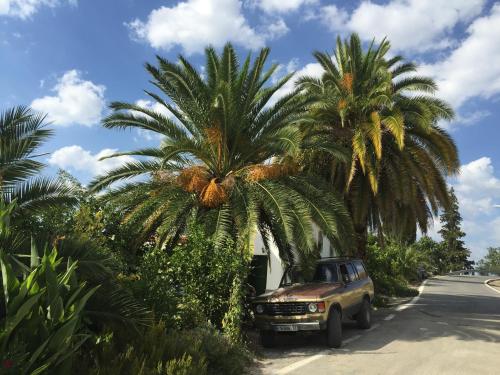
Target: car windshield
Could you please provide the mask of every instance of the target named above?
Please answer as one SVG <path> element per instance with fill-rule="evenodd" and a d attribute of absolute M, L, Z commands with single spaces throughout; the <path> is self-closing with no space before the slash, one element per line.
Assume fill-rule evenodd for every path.
<path fill-rule="evenodd" d="M 322 282 L 338 282 L 338 274 L 337 269 L 335 263 L 317 263 L 315 270 L 311 277 L 306 277 L 301 270 L 294 266 L 287 269 L 282 279 L 281 286 L 286 286 L 295 284 L 299 283 Z"/>

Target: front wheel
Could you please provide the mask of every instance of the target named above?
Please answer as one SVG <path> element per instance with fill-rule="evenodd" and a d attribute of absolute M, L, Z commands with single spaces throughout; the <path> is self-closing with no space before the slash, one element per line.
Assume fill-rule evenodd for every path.
<path fill-rule="evenodd" d="M 334 348 L 339 348 L 342 343 L 342 325 L 340 312 L 335 309 L 332 309 L 329 314 L 327 324 L 327 330 L 326 334 L 327 338 L 327 346 Z"/>
<path fill-rule="evenodd" d="M 356 316 L 356 319 L 358 327 L 362 329 L 369 329 L 371 326 L 371 306 L 368 300 L 364 299 L 361 306 L 360 310 Z"/>
<path fill-rule="evenodd" d="M 267 348 L 271 348 L 275 346 L 276 342 L 276 336 L 275 332 L 271 331 L 262 331 L 261 329 L 260 334 L 260 340 L 263 347 Z"/>

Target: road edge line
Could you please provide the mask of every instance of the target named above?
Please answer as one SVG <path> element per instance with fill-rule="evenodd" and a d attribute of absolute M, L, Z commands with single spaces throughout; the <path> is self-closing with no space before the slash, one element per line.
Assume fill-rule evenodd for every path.
<path fill-rule="evenodd" d="M 302 367 L 323 357 L 333 353 L 333 350 L 326 350 L 316 354 L 312 356 L 309 356 L 301 360 L 295 362 L 276 371 L 275 373 L 280 375 L 284 375 L 289 373 Z M 415 304 L 419 299 L 424 289 L 426 284 L 429 279 L 425 279 L 422 283 L 418 288 L 419 294 L 412 299 L 409 303 L 399 306 L 394 310 L 401 311 Z M 358 339 L 362 337 L 362 335 L 356 335 L 349 339 L 344 340 L 343 343 L 347 344 Z M 378 326 L 373 328 L 378 328 L 379 324 Z"/>
<path fill-rule="evenodd" d="M 492 290 L 500 294 L 500 290 L 496 288 L 489 285 L 488 283 L 492 281 L 496 281 L 500 280 L 500 279 L 489 279 L 485 281 L 484 284 L 486 286 Z"/>
<path fill-rule="evenodd" d="M 395 310 L 396 311 L 401 311 L 405 310 L 410 307 L 416 304 L 420 298 L 425 288 L 426 284 L 430 279 L 427 279 L 422 282 L 422 283 L 418 288 L 418 292 L 420 293 L 407 303 L 396 307 Z"/>
<path fill-rule="evenodd" d="M 294 362 L 291 364 L 276 371 L 275 373 L 281 375 L 287 374 L 304 366 L 331 353 L 331 351 L 330 350 L 326 350 L 311 356 L 307 357 L 301 360 Z"/>

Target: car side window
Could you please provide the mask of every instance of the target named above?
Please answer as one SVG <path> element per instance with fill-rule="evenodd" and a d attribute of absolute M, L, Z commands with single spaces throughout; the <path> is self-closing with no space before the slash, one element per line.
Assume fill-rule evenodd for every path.
<path fill-rule="evenodd" d="M 347 284 L 348 283 L 351 281 L 349 277 L 349 275 L 346 264 L 343 264 L 343 263 L 339 265 L 339 268 L 342 279 L 343 282 Z"/>
<path fill-rule="evenodd" d="M 354 281 L 358 280 L 358 276 L 354 268 L 353 264 L 349 263 L 347 264 L 347 268 L 350 280 L 353 281 Z"/>
<path fill-rule="evenodd" d="M 364 279 L 367 278 L 367 273 L 365 268 L 362 262 L 360 261 L 355 261 L 354 264 L 355 266 L 360 279 Z"/>

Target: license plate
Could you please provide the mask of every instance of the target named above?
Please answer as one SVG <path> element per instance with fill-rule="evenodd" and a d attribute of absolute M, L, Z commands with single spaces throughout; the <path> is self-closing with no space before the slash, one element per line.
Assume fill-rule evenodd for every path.
<path fill-rule="evenodd" d="M 296 325 L 290 324 L 285 324 L 281 325 L 274 325 L 274 329 L 277 331 L 282 332 L 287 332 L 298 331 L 298 327 Z"/>

